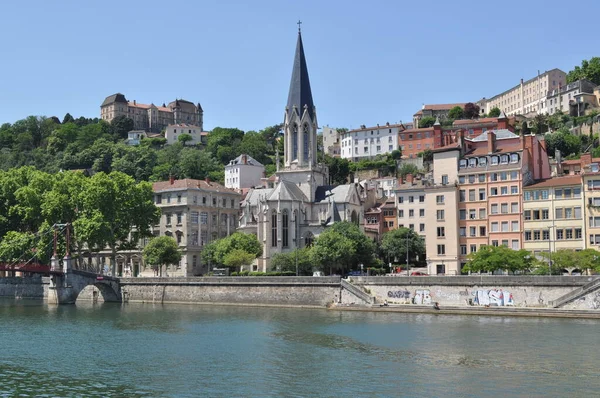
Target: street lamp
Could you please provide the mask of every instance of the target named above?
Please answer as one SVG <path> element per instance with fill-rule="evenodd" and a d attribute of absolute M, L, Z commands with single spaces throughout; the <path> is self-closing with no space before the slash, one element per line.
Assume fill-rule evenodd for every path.
<path fill-rule="evenodd" d="M 550 226 L 549 228 L 548 226 L 549 245 L 549 262 L 548 260 L 549 273 L 550 277 L 552 274 L 552 254 L 551 249 L 552 251 L 551 244 L 552 241 L 551 236 L 551 231 L 554 226 Z"/>
<path fill-rule="evenodd" d="M 363 265 L 361 262 L 360 266 L 361 272 L 361 276 L 363 276 Z"/>
<path fill-rule="evenodd" d="M 407 276 L 410 276 L 409 269 L 409 233 L 410 232 L 406 231 L 406 260 Z"/>

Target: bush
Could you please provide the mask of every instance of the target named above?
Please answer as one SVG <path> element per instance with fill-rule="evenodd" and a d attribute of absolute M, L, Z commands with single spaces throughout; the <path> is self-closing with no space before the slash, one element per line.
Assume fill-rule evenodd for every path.
<path fill-rule="evenodd" d="M 239 275 L 238 272 L 234 272 L 236 271 L 232 272 L 231 272 L 230 276 L 238 276 Z"/>
<path fill-rule="evenodd" d="M 249 276 L 250 272 L 251 271 L 245 270 L 240 272 L 239 271 L 239 276 Z"/>
<path fill-rule="evenodd" d="M 280 275 L 285 276 L 296 276 L 296 273 L 293 271 L 285 271 L 280 273 L 282 274 Z"/>
<path fill-rule="evenodd" d="M 249 272 L 248 275 L 251 276 L 265 276 L 265 273 L 264 272 L 256 271 L 254 272 Z"/>

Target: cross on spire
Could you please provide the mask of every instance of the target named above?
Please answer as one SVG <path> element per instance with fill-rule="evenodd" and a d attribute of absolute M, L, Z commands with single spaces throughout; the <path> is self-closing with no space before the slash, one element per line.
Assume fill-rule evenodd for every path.
<path fill-rule="evenodd" d="M 298 32 L 301 33 L 301 26 L 302 22 L 300 20 L 297 22 L 298 26 Z"/>

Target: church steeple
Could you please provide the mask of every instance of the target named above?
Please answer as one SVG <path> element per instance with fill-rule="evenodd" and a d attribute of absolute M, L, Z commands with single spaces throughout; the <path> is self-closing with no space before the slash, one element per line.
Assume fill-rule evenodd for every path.
<path fill-rule="evenodd" d="M 300 28 L 299 29 L 293 67 L 284 122 L 284 163 L 286 168 L 311 168 L 316 166 L 317 140 L 317 130 L 318 126 L 315 107 L 314 106 Z"/>
<path fill-rule="evenodd" d="M 292 112 L 295 106 L 300 117 L 302 117 L 303 112 L 306 107 L 312 120 L 314 117 L 314 107 L 308 71 L 303 46 L 302 38 L 300 28 L 299 28 L 295 55 L 289 92 L 287 106 L 288 112 Z"/>

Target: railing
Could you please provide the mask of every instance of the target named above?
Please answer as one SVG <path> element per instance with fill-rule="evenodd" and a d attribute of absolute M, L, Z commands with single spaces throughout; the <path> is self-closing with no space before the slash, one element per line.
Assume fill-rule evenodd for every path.
<path fill-rule="evenodd" d="M 600 288 L 600 277 L 591 282 L 573 290 L 557 299 L 550 302 L 550 305 L 555 308 L 561 307 L 562 306 Z"/>
<path fill-rule="evenodd" d="M 342 278 L 341 283 L 342 288 L 346 289 L 347 290 L 355 296 L 363 301 L 368 304 L 374 304 L 375 302 L 375 298 L 367 293 L 365 291 L 358 287 L 343 279 Z"/>

